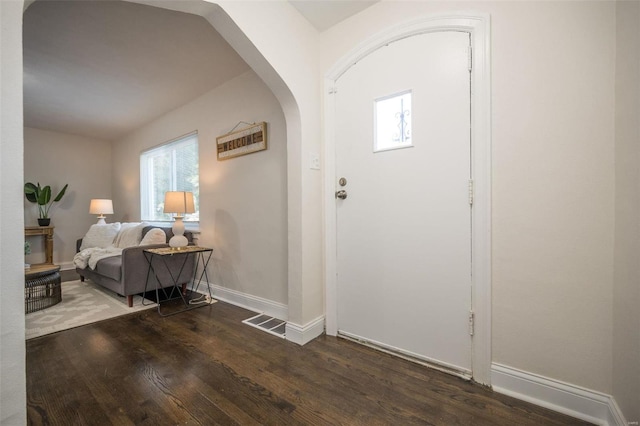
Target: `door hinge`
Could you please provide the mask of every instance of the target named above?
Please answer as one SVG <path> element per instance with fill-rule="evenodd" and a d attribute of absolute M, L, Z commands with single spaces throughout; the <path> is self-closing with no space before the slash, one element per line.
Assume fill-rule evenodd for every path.
<path fill-rule="evenodd" d="M 474 313 L 473 311 L 469 311 L 469 332 L 470 336 L 473 336 L 474 334 Z"/>
<path fill-rule="evenodd" d="M 331 87 L 328 89 L 328 93 L 330 94 L 334 94 L 337 93 L 337 87 L 333 86 L 335 87 Z"/>
<path fill-rule="evenodd" d="M 468 191 L 469 203 L 472 207 L 474 200 L 474 182 L 471 178 L 468 182 Z"/>
<path fill-rule="evenodd" d="M 472 70 L 473 62 L 472 47 L 470 46 L 468 46 L 468 69 L 470 73 Z"/>

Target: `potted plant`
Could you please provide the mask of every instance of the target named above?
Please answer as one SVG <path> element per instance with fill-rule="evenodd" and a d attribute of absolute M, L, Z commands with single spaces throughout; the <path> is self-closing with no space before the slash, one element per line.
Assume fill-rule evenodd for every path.
<path fill-rule="evenodd" d="M 49 226 L 50 222 L 49 211 L 54 202 L 59 202 L 65 194 L 68 185 L 67 183 L 52 201 L 51 199 L 52 193 L 49 185 L 42 187 L 40 186 L 39 181 L 35 186 L 32 182 L 27 182 L 24 187 L 25 195 L 28 201 L 38 204 L 39 213 L 38 224 L 41 226 Z"/>
<path fill-rule="evenodd" d="M 31 265 L 28 263 L 26 263 L 26 256 L 30 254 L 31 254 L 31 247 L 29 242 L 27 241 L 25 241 L 24 245 L 25 263 L 25 270 L 29 269 Z"/>

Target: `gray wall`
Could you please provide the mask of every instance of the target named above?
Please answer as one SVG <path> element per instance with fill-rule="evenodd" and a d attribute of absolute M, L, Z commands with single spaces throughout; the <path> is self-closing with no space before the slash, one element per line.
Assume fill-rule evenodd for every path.
<path fill-rule="evenodd" d="M 161 117 L 119 140 L 111 142 L 25 127 L 25 141 L 24 180 L 51 185 L 55 193 L 69 182 L 66 196 L 50 210 L 51 222 L 55 226 L 54 249 L 54 262 L 64 268 L 72 268 L 76 239 L 82 237 L 97 218 L 88 212 L 91 198 L 113 198 L 114 214 L 107 217 L 107 222 L 140 220 L 139 199 L 139 152 L 195 130 L 199 131 L 200 179 L 200 231 L 199 244 L 216 248 L 209 272 L 211 282 L 224 287 L 287 306 L 287 262 L 286 127 L 279 103 L 258 77 L 250 71 Z M 230 131 L 239 121 L 268 123 L 268 150 L 223 161 L 216 161 L 216 137 Z M 25 260 L 30 263 L 44 262 L 42 238 L 30 237 L 32 252 Z M 23 198 L 25 225 L 37 226 L 37 207 Z"/>
<path fill-rule="evenodd" d="M 113 196 L 119 212 L 113 220 L 139 220 L 140 211 L 139 178 L 139 154 L 144 150 L 193 131 L 198 130 L 200 165 L 200 234 L 198 244 L 215 249 L 209 271 L 210 280 L 215 284 L 240 292 L 281 304 L 287 305 L 287 216 L 286 129 L 283 113 L 278 101 L 253 71 L 249 71 L 113 143 Z M 230 131 L 239 121 L 268 123 L 268 150 L 217 162 L 216 138 Z"/>
<path fill-rule="evenodd" d="M 61 265 L 62 269 L 72 269 L 72 262 L 75 251 L 75 241 L 86 233 L 90 225 L 97 222 L 96 216 L 89 214 L 89 206 L 91 198 L 111 198 L 111 144 L 105 141 L 61 133 L 30 128 L 24 128 L 24 179 L 34 183 L 39 182 L 43 185 L 50 185 L 54 197 L 65 184 L 70 184 L 66 193 L 60 202 L 54 203 L 50 211 L 51 223 L 54 227 L 54 263 Z M 33 253 L 25 258 L 28 263 L 44 262 L 42 237 L 29 237 Z M 26 226 L 37 226 L 38 206 L 24 199 L 24 218 Z M 115 214 L 120 211 L 118 206 L 114 205 Z M 108 216 L 106 221 L 111 222 L 114 216 Z"/>

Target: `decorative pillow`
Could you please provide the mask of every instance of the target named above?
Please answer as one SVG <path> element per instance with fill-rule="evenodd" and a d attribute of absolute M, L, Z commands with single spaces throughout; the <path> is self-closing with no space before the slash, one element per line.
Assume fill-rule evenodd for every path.
<path fill-rule="evenodd" d="M 141 246 L 146 245 L 161 244 L 165 244 L 167 240 L 165 232 L 159 228 L 153 228 L 148 231 L 142 240 L 139 245 Z"/>
<path fill-rule="evenodd" d="M 122 223 L 120 230 L 117 235 L 113 243 L 115 247 L 120 248 L 125 248 L 130 247 L 137 246 L 142 238 L 142 230 L 148 224 L 139 222 L 137 223 Z"/>
<path fill-rule="evenodd" d="M 96 224 L 92 225 L 87 233 L 83 238 L 80 250 L 97 247 L 100 248 L 105 248 L 111 246 L 122 225 L 118 222 L 114 223 L 102 225 Z"/>

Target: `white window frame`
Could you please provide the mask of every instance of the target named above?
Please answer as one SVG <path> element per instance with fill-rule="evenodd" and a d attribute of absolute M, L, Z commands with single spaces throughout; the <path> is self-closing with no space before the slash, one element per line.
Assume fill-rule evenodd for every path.
<path fill-rule="evenodd" d="M 184 190 L 184 188 L 178 188 L 176 174 L 176 150 L 183 146 L 195 143 L 196 147 L 199 147 L 198 132 L 195 131 L 171 140 L 167 142 L 144 151 L 140 155 L 140 219 L 151 224 L 165 225 L 173 220 L 163 220 L 151 219 L 152 216 L 150 208 L 157 203 L 157 200 L 151 200 L 154 191 L 150 191 L 149 183 L 154 181 L 153 176 L 154 171 L 153 167 L 149 167 L 149 163 L 152 159 L 154 154 L 164 153 L 170 150 L 172 155 L 170 186 L 167 190 L 172 191 Z M 193 218 L 199 218 L 199 197 L 196 197 L 196 214 L 185 216 L 184 221 L 187 229 L 193 228 L 188 224 L 198 224 L 199 220 Z"/>

